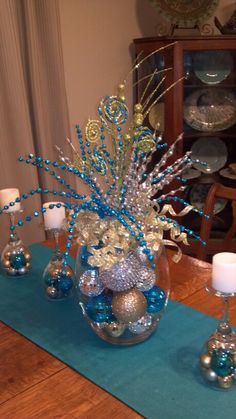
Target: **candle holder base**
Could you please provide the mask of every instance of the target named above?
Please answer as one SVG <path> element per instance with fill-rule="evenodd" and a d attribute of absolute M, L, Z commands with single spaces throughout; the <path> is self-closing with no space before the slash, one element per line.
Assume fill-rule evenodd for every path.
<path fill-rule="evenodd" d="M 222 299 L 223 306 L 222 313 L 222 317 L 215 332 L 210 336 L 205 344 L 202 352 L 200 356 L 200 363 L 202 374 L 207 383 L 216 389 L 230 389 L 236 387 L 236 335 L 232 330 L 229 320 L 229 299 L 236 296 L 236 292 L 224 292 L 214 289 L 210 280 L 206 285 L 206 289 L 209 293 Z"/>
<path fill-rule="evenodd" d="M 216 389 L 231 389 L 236 387 L 236 334 L 232 330 L 228 322 L 221 321 L 219 324 L 215 332 L 210 336 L 205 344 L 201 355 L 200 356 L 200 363 L 202 374 L 207 383 Z"/>

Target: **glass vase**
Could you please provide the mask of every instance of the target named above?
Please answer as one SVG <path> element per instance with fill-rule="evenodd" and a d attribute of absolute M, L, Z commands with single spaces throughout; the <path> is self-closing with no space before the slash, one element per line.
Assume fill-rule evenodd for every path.
<path fill-rule="evenodd" d="M 142 251 L 140 247 L 130 250 L 124 260 L 113 265 L 110 269 L 102 270 L 92 267 L 89 263 L 88 259 L 90 255 L 87 246 L 81 246 L 78 251 L 76 261 L 76 288 L 79 301 L 84 317 L 97 335 L 109 343 L 121 345 L 131 345 L 145 340 L 155 331 L 164 312 L 168 302 L 170 287 L 170 279 L 168 262 L 164 246 L 160 248 L 155 259 L 156 269 L 152 268 L 146 256 Z"/>
<path fill-rule="evenodd" d="M 43 279 L 43 285 L 46 297 L 50 300 L 54 301 L 63 300 L 70 298 L 73 294 L 74 288 L 74 273 L 71 267 L 68 265 L 64 268 L 63 261 L 63 255 L 59 248 L 59 231 L 57 230 L 52 231 L 54 237 L 55 243 L 55 248 L 49 261 L 44 271 L 42 281 Z"/>

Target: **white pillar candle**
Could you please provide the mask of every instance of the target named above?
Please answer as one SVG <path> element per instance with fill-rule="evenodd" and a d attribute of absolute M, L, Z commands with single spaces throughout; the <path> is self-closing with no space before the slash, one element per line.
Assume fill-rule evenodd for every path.
<path fill-rule="evenodd" d="M 43 207 L 46 208 L 46 212 L 43 212 L 45 229 L 60 229 L 62 225 L 62 223 L 66 216 L 64 206 L 59 207 L 56 207 L 56 204 L 60 203 L 62 205 L 64 204 L 61 202 L 47 202 L 43 204 Z M 55 206 L 51 209 L 49 207 L 50 203 L 51 204 Z"/>
<path fill-rule="evenodd" d="M 18 202 L 11 206 L 9 204 L 16 201 L 15 200 L 15 199 L 20 197 L 20 194 L 19 189 L 13 188 L 6 188 L 8 189 L 4 189 L 0 190 L 0 206 L 2 210 L 4 206 L 9 206 L 9 208 L 3 211 L 6 212 L 13 212 L 18 211 L 21 209 L 21 205 L 20 202 Z"/>
<path fill-rule="evenodd" d="M 225 293 L 236 293 L 236 253 L 223 252 L 217 254 L 213 256 L 212 282 L 212 287 L 216 290 Z"/>

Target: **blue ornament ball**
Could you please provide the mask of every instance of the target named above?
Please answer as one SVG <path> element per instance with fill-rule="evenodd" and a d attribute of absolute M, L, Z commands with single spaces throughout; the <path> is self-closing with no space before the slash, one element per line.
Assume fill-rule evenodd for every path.
<path fill-rule="evenodd" d="M 61 292 L 65 294 L 71 290 L 73 286 L 73 279 L 69 276 L 63 275 L 62 274 L 60 278 L 58 278 L 58 287 Z"/>
<path fill-rule="evenodd" d="M 234 369 L 234 365 L 232 355 L 227 351 L 219 349 L 220 350 L 214 350 L 212 355 L 211 362 L 211 368 L 218 376 L 223 377 L 230 375 L 233 371 Z"/>
<path fill-rule="evenodd" d="M 164 308 L 166 299 L 166 295 L 164 291 L 161 287 L 157 286 L 155 286 L 150 289 L 151 290 L 145 291 L 143 293 L 146 298 L 147 302 L 147 312 L 151 314 L 159 312 Z"/>
<path fill-rule="evenodd" d="M 106 322 L 110 322 L 111 321 L 113 317 L 112 312 L 112 306 L 111 301 L 112 303 L 111 297 L 104 294 L 94 297 L 90 298 L 87 303 L 85 307 L 86 312 L 89 317 L 94 321 L 98 323 Z"/>
<path fill-rule="evenodd" d="M 17 269 L 23 268 L 27 264 L 25 256 L 23 252 L 19 252 L 17 253 L 12 253 L 10 257 L 10 264 L 12 268 Z"/>

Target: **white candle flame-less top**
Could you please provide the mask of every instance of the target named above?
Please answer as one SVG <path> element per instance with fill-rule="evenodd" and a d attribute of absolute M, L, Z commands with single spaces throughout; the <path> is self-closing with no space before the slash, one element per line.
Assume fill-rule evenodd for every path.
<path fill-rule="evenodd" d="M 65 208 L 63 206 L 59 207 L 59 208 L 55 206 L 58 203 L 62 204 L 63 205 L 64 204 L 60 202 L 48 202 L 43 204 L 43 207 L 46 208 L 46 212 L 44 214 L 43 212 L 45 229 L 47 230 L 54 229 L 60 229 L 62 225 L 62 223 L 66 216 L 65 212 Z M 50 203 L 51 204 L 55 205 L 51 210 L 49 207 Z"/>
<path fill-rule="evenodd" d="M 6 212 L 12 212 L 19 211 L 21 208 L 21 204 L 17 202 L 13 206 L 9 206 L 9 205 L 10 203 L 15 201 L 15 199 L 20 197 L 20 194 L 19 189 L 13 188 L 6 188 L 8 189 L 4 189 L 0 190 L 0 204 L 1 210 L 4 206 L 8 206 L 10 207 L 7 209 L 3 211 Z"/>
<path fill-rule="evenodd" d="M 236 253 L 224 252 L 216 254 L 213 257 L 212 284 L 212 286 L 214 289 L 223 293 L 236 293 Z"/>

